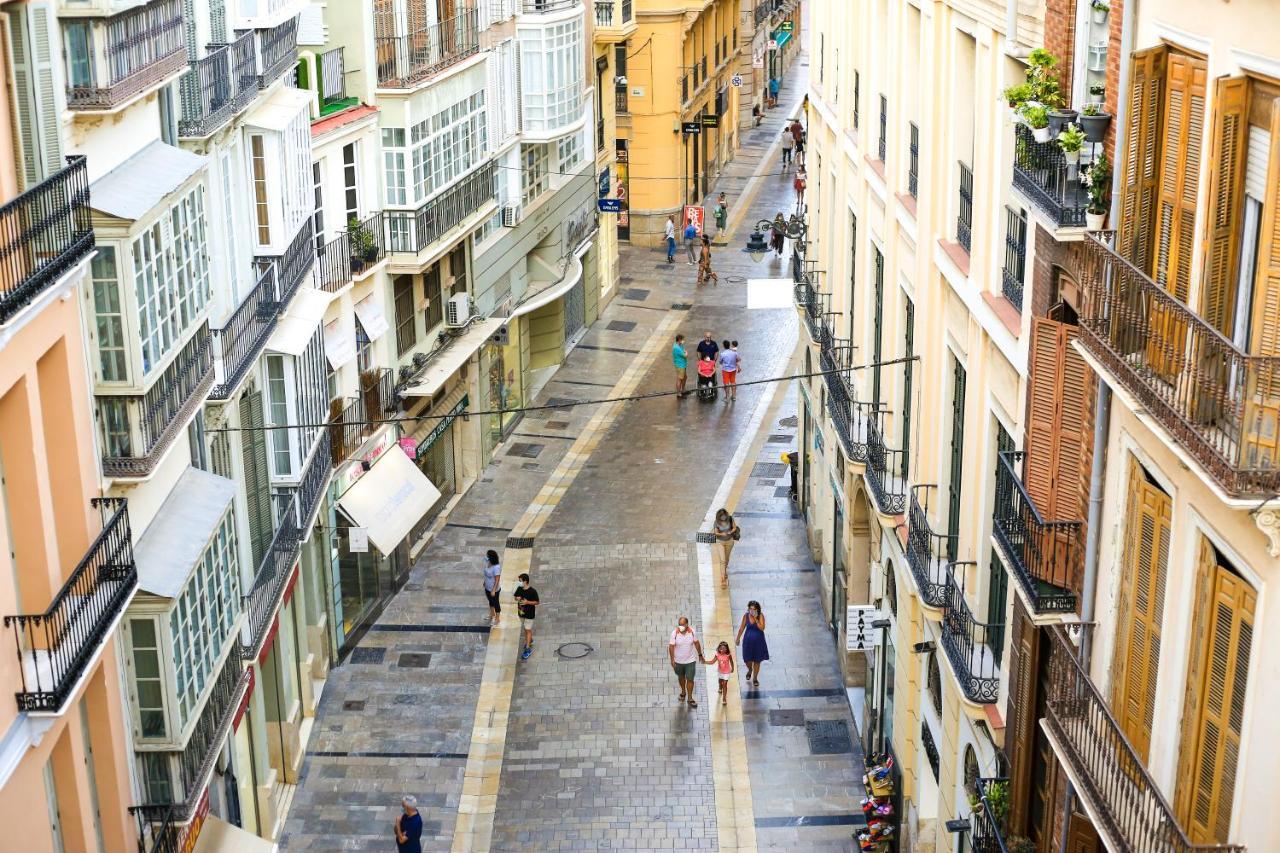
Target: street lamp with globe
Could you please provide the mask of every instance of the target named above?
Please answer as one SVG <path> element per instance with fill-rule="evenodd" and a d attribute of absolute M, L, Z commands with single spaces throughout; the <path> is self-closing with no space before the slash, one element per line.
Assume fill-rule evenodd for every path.
<path fill-rule="evenodd" d="M 798 215 L 793 213 L 783 228 L 779 228 L 775 221 L 764 219 L 758 220 L 752 232 L 748 237 L 746 250 L 753 262 L 760 262 L 768 251 L 769 243 L 765 235 L 766 230 L 770 235 L 780 234 L 785 238 L 793 240 L 803 240 L 807 234 L 807 225 Z"/>

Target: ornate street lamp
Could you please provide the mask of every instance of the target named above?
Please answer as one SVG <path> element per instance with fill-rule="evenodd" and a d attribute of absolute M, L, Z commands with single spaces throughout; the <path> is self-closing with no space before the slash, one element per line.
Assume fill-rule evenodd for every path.
<path fill-rule="evenodd" d="M 807 234 L 807 225 L 798 215 L 793 213 L 782 229 L 778 227 L 776 221 L 765 219 L 758 220 L 752 232 L 748 237 L 746 250 L 753 262 L 760 262 L 768 250 L 768 242 L 765 236 L 766 229 L 770 235 L 779 234 L 788 239 L 795 240 L 803 240 Z"/>

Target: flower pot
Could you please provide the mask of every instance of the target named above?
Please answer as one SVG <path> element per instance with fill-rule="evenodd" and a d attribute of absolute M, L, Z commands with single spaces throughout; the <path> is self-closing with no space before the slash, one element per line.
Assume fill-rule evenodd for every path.
<path fill-rule="evenodd" d="M 1112 117 L 1109 113 L 1103 113 L 1096 115 L 1080 115 L 1077 120 L 1081 127 L 1087 142 L 1094 143 L 1101 143 L 1104 138 Z"/>
<path fill-rule="evenodd" d="M 1073 166 L 1078 165 L 1080 158 L 1080 149 L 1072 151 L 1063 151 L 1066 164 Z"/>
<path fill-rule="evenodd" d="M 1038 128 L 1032 128 L 1033 137 L 1036 143 L 1046 143 L 1050 141 L 1051 137 L 1051 132 L 1048 126 Z"/>
<path fill-rule="evenodd" d="M 1086 211 L 1086 228 L 1091 231 L 1100 231 L 1105 227 L 1106 213 L 1097 214 Z"/>
<path fill-rule="evenodd" d="M 353 274 L 360 274 L 366 265 L 366 261 L 361 257 L 353 254 L 350 258 L 350 267 Z"/>
<path fill-rule="evenodd" d="M 1095 7 L 1092 10 L 1092 19 L 1095 24 L 1104 25 L 1107 21 L 1109 10 Z"/>
<path fill-rule="evenodd" d="M 1078 114 L 1076 110 L 1064 108 L 1051 110 L 1047 114 L 1049 131 L 1051 137 L 1056 137 L 1066 126 L 1075 121 Z"/>

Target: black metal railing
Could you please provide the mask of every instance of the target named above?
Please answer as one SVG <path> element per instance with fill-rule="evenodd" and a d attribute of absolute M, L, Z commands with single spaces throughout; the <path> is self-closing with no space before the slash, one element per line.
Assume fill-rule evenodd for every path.
<path fill-rule="evenodd" d="M 617 12 L 615 0 L 595 0 L 594 5 L 596 26 L 600 28 L 610 28 L 615 26 L 616 14 Z"/>
<path fill-rule="evenodd" d="M 869 412 L 866 420 L 867 452 L 865 476 L 878 510 L 883 514 L 893 516 L 905 514 L 907 506 L 907 491 L 906 478 L 902 476 L 904 451 L 887 446 L 884 436 L 884 411 Z"/>
<path fill-rule="evenodd" d="M 414 211 L 384 211 L 387 230 L 387 250 L 393 252 L 418 253 L 428 248 L 496 195 L 494 162 L 489 161 Z"/>
<path fill-rule="evenodd" d="M 939 778 L 940 766 L 940 759 L 937 747 L 931 731 L 926 720 L 922 719 L 920 731 L 922 745 L 928 762 L 936 782 Z"/>
<path fill-rule="evenodd" d="M 961 690 L 970 701 L 977 703 L 995 703 L 999 693 L 1001 657 L 1003 648 L 1004 628 L 1003 621 L 981 622 L 974 615 L 965 596 L 963 583 L 956 580 L 956 569 L 973 563 L 951 563 L 946 574 L 944 588 L 944 612 L 941 625 L 941 640 Z"/>
<path fill-rule="evenodd" d="M 127 436 L 104 435 L 103 475 L 110 477 L 130 478 L 147 476 L 191 415 L 203 401 L 214 380 L 211 334 L 206 320 L 200 327 L 161 376 L 145 394 L 140 396 L 98 396 L 99 422 L 104 433 L 115 420 L 115 411 L 106 411 L 116 405 L 123 405 Z"/>
<path fill-rule="evenodd" d="M 345 80 L 345 69 L 344 52 L 342 47 L 337 47 L 317 55 L 318 90 L 321 106 L 326 107 L 346 99 Z"/>
<path fill-rule="evenodd" d="M 329 446 L 335 468 L 347 459 L 357 450 L 364 439 L 378 429 L 380 421 L 400 410 L 395 391 L 394 373 L 389 369 L 382 368 L 367 372 L 359 377 L 358 395 L 348 401 L 341 411 L 330 418 L 329 435 Z"/>
<path fill-rule="evenodd" d="M 330 435 L 325 430 L 318 441 L 312 457 L 295 490 L 296 495 L 298 516 L 300 523 L 305 524 L 311 518 L 323 495 L 331 470 Z M 303 533 L 305 539 L 305 529 Z"/>
<path fill-rule="evenodd" d="M 1004 841 L 1001 827 L 991 803 L 989 792 L 993 784 L 1004 785 L 1007 792 L 1008 779 L 980 778 L 977 781 L 977 791 L 980 807 L 974 809 L 970 817 L 971 829 L 970 846 L 974 853 L 1009 853 Z"/>
<path fill-rule="evenodd" d="M 181 827 L 176 823 L 174 806 L 155 806 L 131 806 L 129 811 L 135 819 L 138 833 L 138 853 L 182 853 Z"/>
<path fill-rule="evenodd" d="M 276 276 L 276 264 L 262 266 L 258 281 L 253 289 L 232 314 L 223 327 L 211 331 L 214 359 L 221 362 L 223 380 L 212 388 L 208 399 L 221 401 L 229 399 L 261 352 L 277 321 L 281 303 Z"/>
<path fill-rule="evenodd" d="M 1112 248 L 1113 232 L 1086 235 L 1082 282 L 1085 298 L 1080 321 L 1080 342 L 1094 358 L 1137 398 L 1138 402 L 1230 496 L 1255 498 L 1268 497 L 1280 492 L 1280 451 L 1277 447 L 1276 425 L 1280 420 L 1280 356 L 1250 354 L 1232 342 L 1207 321 Z"/>
<path fill-rule="evenodd" d="M 615 86 L 615 112 L 618 114 L 625 114 L 629 113 L 629 98 L 628 89 L 624 86 Z"/>
<path fill-rule="evenodd" d="M 887 153 L 887 96 L 881 95 L 879 99 L 880 106 L 879 115 L 879 133 L 877 145 L 877 152 L 878 158 L 882 163 L 885 162 Z"/>
<path fill-rule="evenodd" d="M 1021 311 L 1023 306 L 1023 283 L 1025 272 L 1025 262 L 1027 227 L 1027 221 L 1024 211 L 1006 207 L 1006 225 L 1004 262 L 1002 270 L 1002 291 L 1007 300 Z"/>
<path fill-rule="evenodd" d="M 1013 175 L 1014 186 L 1038 208 L 1060 226 L 1079 227 L 1084 226 L 1088 199 L 1087 191 L 1078 180 L 1078 166 L 1067 162 L 1065 153 L 1056 141 L 1037 143 L 1030 128 L 1018 123 L 1015 127 L 1015 159 Z"/>
<path fill-rule="evenodd" d="M 1016 470 L 1016 466 L 1024 464 L 1025 454 L 1020 452 L 998 453 L 993 532 L 997 542 L 1015 576 L 1037 612 L 1073 612 L 1076 605 L 1076 596 L 1069 588 L 1080 555 L 1079 542 L 1082 523 L 1077 520 L 1044 520 Z"/>
<path fill-rule="evenodd" d="M 275 265 L 280 306 L 287 305 L 314 265 L 316 254 L 312 217 L 306 216 L 298 231 L 281 256 L 257 256 L 255 261 L 259 269 L 264 269 L 269 265 Z"/>
<path fill-rule="evenodd" d="M 6 322 L 93 250 L 95 244 L 89 205 L 90 196 L 85 156 L 68 157 L 68 164 L 62 169 L 14 198 L 0 207 L 0 322 Z"/>
<path fill-rule="evenodd" d="M 956 229 L 957 241 L 967 253 L 971 251 L 973 204 L 973 175 L 970 167 L 963 162 L 959 162 L 959 204 Z"/>
<path fill-rule="evenodd" d="M 60 712 L 97 649 L 105 642 L 107 630 L 126 605 L 137 585 L 137 571 L 134 563 L 127 505 L 122 498 L 91 499 L 102 517 L 102 528 L 44 613 L 4 616 L 5 628 L 12 627 L 19 664 L 21 688 L 16 694 L 19 712 Z"/>
<path fill-rule="evenodd" d="M 178 124 L 179 135 L 186 138 L 201 138 L 209 136 L 225 124 L 231 117 L 245 108 L 253 101 L 259 92 L 255 63 L 254 31 L 246 31 L 230 44 L 210 45 L 208 55 L 192 63 L 179 82 L 181 97 L 181 113 Z"/>
<path fill-rule="evenodd" d="M 477 53 L 479 49 L 479 33 L 476 8 L 469 8 L 454 17 L 420 29 L 407 35 L 375 37 L 378 86 L 390 88 L 406 88 L 416 85 L 449 66 Z"/>
<path fill-rule="evenodd" d="M 950 554 L 954 552 L 954 537 L 934 532 L 928 516 L 928 495 L 938 488 L 934 485 L 918 485 L 911 488 L 906 550 L 907 561 L 919 589 L 923 603 L 930 607 L 941 608 L 947 605 L 947 583 L 950 576 Z"/>
<path fill-rule="evenodd" d="M 820 292 L 813 286 L 804 305 L 805 323 L 813 342 L 820 345 L 824 338 L 826 330 L 825 318 L 830 301 L 830 294 Z"/>
<path fill-rule="evenodd" d="M 257 83 L 261 89 L 267 87 L 295 64 L 297 59 L 297 33 L 298 17 L 293 17 L 268 30 L 258 31 L 259 74 Z"/>
<path fill-rule="evenodd" d="M 866 423 L 866 411 L 864 405 L 857 401 L 849 371 L 852 361 L 853 348 L 849 340 L 831 337 L 829 346 L 823 348 L 820 353 L 820 363 L 822 371 L 840 371 L 827 373 L 824 377 L 827 387 L 827 406 L 829 415 L 846 456 L 850 461 L 864 463 L 867 458 Z"/>
<path fill-rule="evenodd" d="M 1193 844 L 1143 762 L 1133 748 L 1120 725 L 1077 658 L 1077 654 L 1060 627 L 1051 627 L 1048 654 L 1048 691 L 1045 716 L 1041 723 L 1054 738 L 1056 754 L 1079 785 L 1078 791 L 1097 827 L 1121 849 L 1138 853 L 1191 853 L 1195 851 L 1220 851 L 1224 853 L 1242 853 L 1246 847 L 1236 844 Z"/>
<path fill-rule="evenodd" d="M 378 212 L 340 233 L 317 251 L 317 287 L 331 293 L 336 292 L 370 270 L 385 256 L 387 235 L 383 212 Z"/>
<path fill-rule="evenodd" d="M 301 525 L 296 501 L 291 501 L 286 504 L 277 521 L 272 540 L 261 560 L 249 591 L 244 597 L 244 609 L 248 617 L 250 640 L 244 651 L 244 655 L 248 660 L 256 657 L 265 638 L 284 587 L 298 554 L 301 538 Z"/>
<path fill-rule="evenodd" d="M 521 10 L 523 14 L 552 13 L 571 9 L 579 5 L 579 0 L 521 0 Z"/>
<path fill-rule="evenodd" d="M 908 192 L 913 198 L 918 196 L 919 147 L 919 126 L 913 122 L 909 124 L 909 155 L 908 178 Z"/>
<path fill-rule="evenodd" d="M 67 105 L 69 109 L 88 110 L 102 110 L 115 108 L 181 70 L 186 63 L 186 48 L 184 38 L 184 22 L 181 0 L 155 0 L 149 3 L 110 18 L 104 23 L 106 46 L 105 68 L 107 85 L 70 85 L 67 89 Z"/>

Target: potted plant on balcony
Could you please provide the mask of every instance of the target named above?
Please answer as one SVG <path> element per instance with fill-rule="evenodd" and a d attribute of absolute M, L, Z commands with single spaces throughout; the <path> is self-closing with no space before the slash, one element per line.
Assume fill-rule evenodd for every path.
<path fill-rule="evenodd" d="M 1083 108 L 1079 120 L 1086 141 L 1092 143 L 1101 143 L 1105 136 L 1112 117 L 1109 113 L 1104 112 L 1101 103 L 1088 103 Z"/>
<path fill-rule="evenodd" d="M 1076 120 L 1078 114 L 1076 110 L 1058 105 L 1048 107 L 1047 112 L 1048 125 L 1051 137 L 1056 136 Z"/>
<path fill-rule="evenodd" d="M 1091 1 L 1093 23 L 1101 25 L 1106 23 L 1109 12 L 1109 4 L 1103 0 L 1093 0 Z"/>
<path fill-rule="evenodd" d="M 1079 163 L 1081 149 L 1086 136 L 1077 124 L 1072 123 L 1067 125 L 1059 135 L 1057 141 L 1064 154 L 1067 163 L 1074 166 Z"/>
<path fill-rule="evenodd" d="M 1031 128 L 1036 143 L 1044 143 L 1049 141 L 1051 136 L 1048 124 L 1047 110 L 1044 106 L 1038 105 L 1025 104 L 1021 110 L 1021 114 L 1027 126 Z"/>
<path fill-rule="evenodd" d="M 1108 207 L 1110 189 L 1111 169 L 1110 164 L 1104 152 L 1099 152 L 1094 162 L 1080 173 L 1080 182 L 1087 188 L 1089 199 L 1086 209 L 1086 227 L 1092 231 L 1102 230 L 1104 226 Z"/>
<path fill-rule="evenodd" d="M 351 267 L 353 274 L 358 274 L 367 266 L 377 260 L 379 249 L 377 242 L 371 230 L 366 227 L 353 217 L 348 223 L 348 236 L 350 252 Z"/>
<path fill-rule="evenodd" d="M 1105 84 L 1099 83 L 1089 85 L 1089 90 L 1090 96 L 1094 98 L 1099 103 L 1101 103 L 1105 94 Z"/>
<path fill-rule="evenodd" d="M 1024 82 L 1011 86 L 1004 90 L 1003 95 L 1009 106 L 1017 115 L 1017 110 L 1024 104 L 1031 100 L 1033 95 L 1033 90 L 1031 84 L 1024 81 Z"/>

